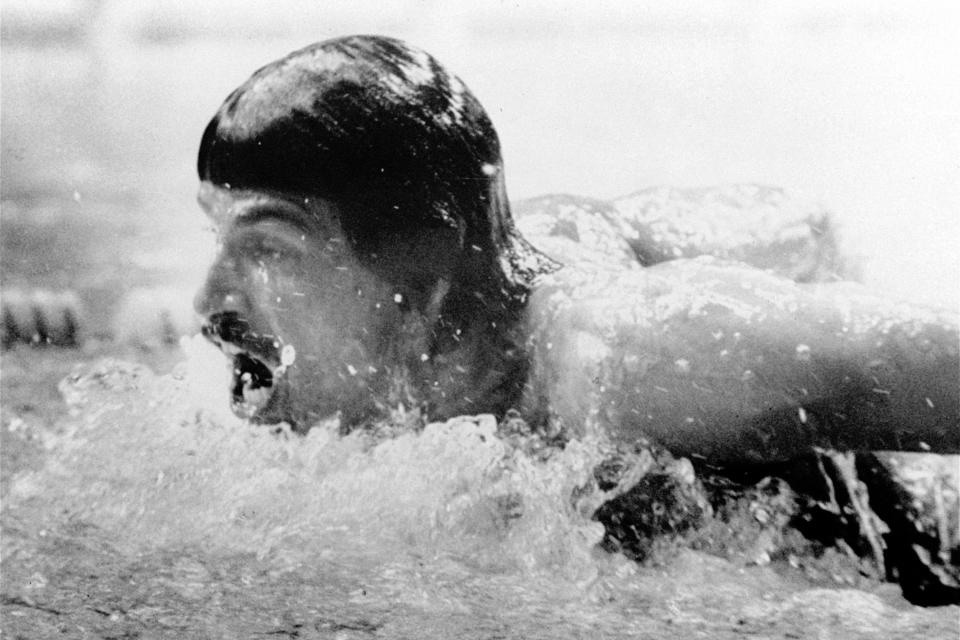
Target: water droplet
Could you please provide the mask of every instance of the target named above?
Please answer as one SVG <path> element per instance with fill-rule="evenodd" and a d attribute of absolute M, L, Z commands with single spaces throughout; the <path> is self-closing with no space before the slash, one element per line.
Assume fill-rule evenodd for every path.
<path fill-rule="evenodd" d="M 288 344 L 283 347 L 281 351 L 281 362 L 282 366 L 287 367 L 291 366 L 295 362 L 296 356 L 296 351 L 293 345 Z"/>

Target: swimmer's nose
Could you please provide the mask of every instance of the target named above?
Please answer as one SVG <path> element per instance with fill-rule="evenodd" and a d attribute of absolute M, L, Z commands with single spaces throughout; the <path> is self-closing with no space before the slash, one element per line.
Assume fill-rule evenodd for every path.
<path fill-rule="evenodd" d="M 194 297 L 193 305 L 196 312 L 203 317 L 208 317 L 216 313 L 231 312 L 246 313 L 246 300 L 237 277 L 233 275 L 231 269 L 221 261 L 217 261 L 211 268 L 203 285 Z"/>
<path fill-rule="evenodd" d="M 240 297 L 234 294 L 228 294 L 221 297 L 219 302 L 214 302 L 215 298 L 211 298 L 209 294 L 206 285 L 194 297 L 193 305 L 196 313 L 204 317 L 210 316 L 216 313 L 229 312 L 234 312 L 239 313 L 243 305 L 239 303 Z"/>

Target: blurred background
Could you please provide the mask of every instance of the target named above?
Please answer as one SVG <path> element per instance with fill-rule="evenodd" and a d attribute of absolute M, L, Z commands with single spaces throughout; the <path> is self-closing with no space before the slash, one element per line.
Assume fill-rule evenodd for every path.
<path fill-rule="evenodd" d="M 445 3 L 411 0 L 362 4 L 340 0 L 206 1 L 191 4 L 173 0 L 4 0 L 0 17 L 2 76 L 1 222 L 3 291 L 32 287 L 79 291 L 92 326 L 109 334 L 110 319 L 122 305 L 146 307 L 167 296 L 175 314 L 189 314 L 190 295 L 210 258 L 213 240 L 196 205 L 195 156 L 202 129 L 227 94 L 260 66 L 314 41 L 351 33 L 378 33 L 404 38 L 431 52 L 469 85 L 490 113 L 502 139 L 510 194 L 515 199 L 557 191 L 609 199 L 652 185 L 707 186 L 735 182 L 756 182 L 789 188 L 834 210 L 848 252 L 863 257 L 865 280 L 899 298 L 956 306 L 960 300 L 960 74 L 960 4 L 948 2 L 761 2 L 757 0 L 664 3 L 547 1 Z"/>

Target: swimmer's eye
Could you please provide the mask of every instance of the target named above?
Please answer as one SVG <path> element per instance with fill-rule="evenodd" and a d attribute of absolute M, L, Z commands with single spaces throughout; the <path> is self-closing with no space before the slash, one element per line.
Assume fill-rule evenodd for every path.
<path fill-rule="evenodd" d="M 250 242 L 244 248 L 244 252 L 247 257 L 261 265 L 266 264 L 271 264 L 275 265 L 284 263 L 288 263 L 296 259 L 296 253 L 292 248 L 282 241 L 277 239 L 266 237 L 260 237 Z"/>

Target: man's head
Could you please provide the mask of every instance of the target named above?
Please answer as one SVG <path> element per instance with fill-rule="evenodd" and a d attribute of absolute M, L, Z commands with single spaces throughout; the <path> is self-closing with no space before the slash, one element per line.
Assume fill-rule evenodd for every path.
<path fill-rule="evenodd" d="M 234 401 L 238 411 L 261 421 L 291 420 L 305 426 L 340 409 L 352 420 L 385 395 L 391 372 L 429 361 L 444 343 L 453 344 L 471 321 L 516 313 L 532 276 L 545 264 L 514 232 L 506 200 L 498 138 L 487 115 L 468 89 L 427 54 L 390 38 L 349 37 L 311 45 L 261 69 L 228 97 L 203 134 L 198 161 L 201 203 L 218 228 L 222 248 L 195 305 L 207 319 L 206 334 L 235 360 Z"/>

